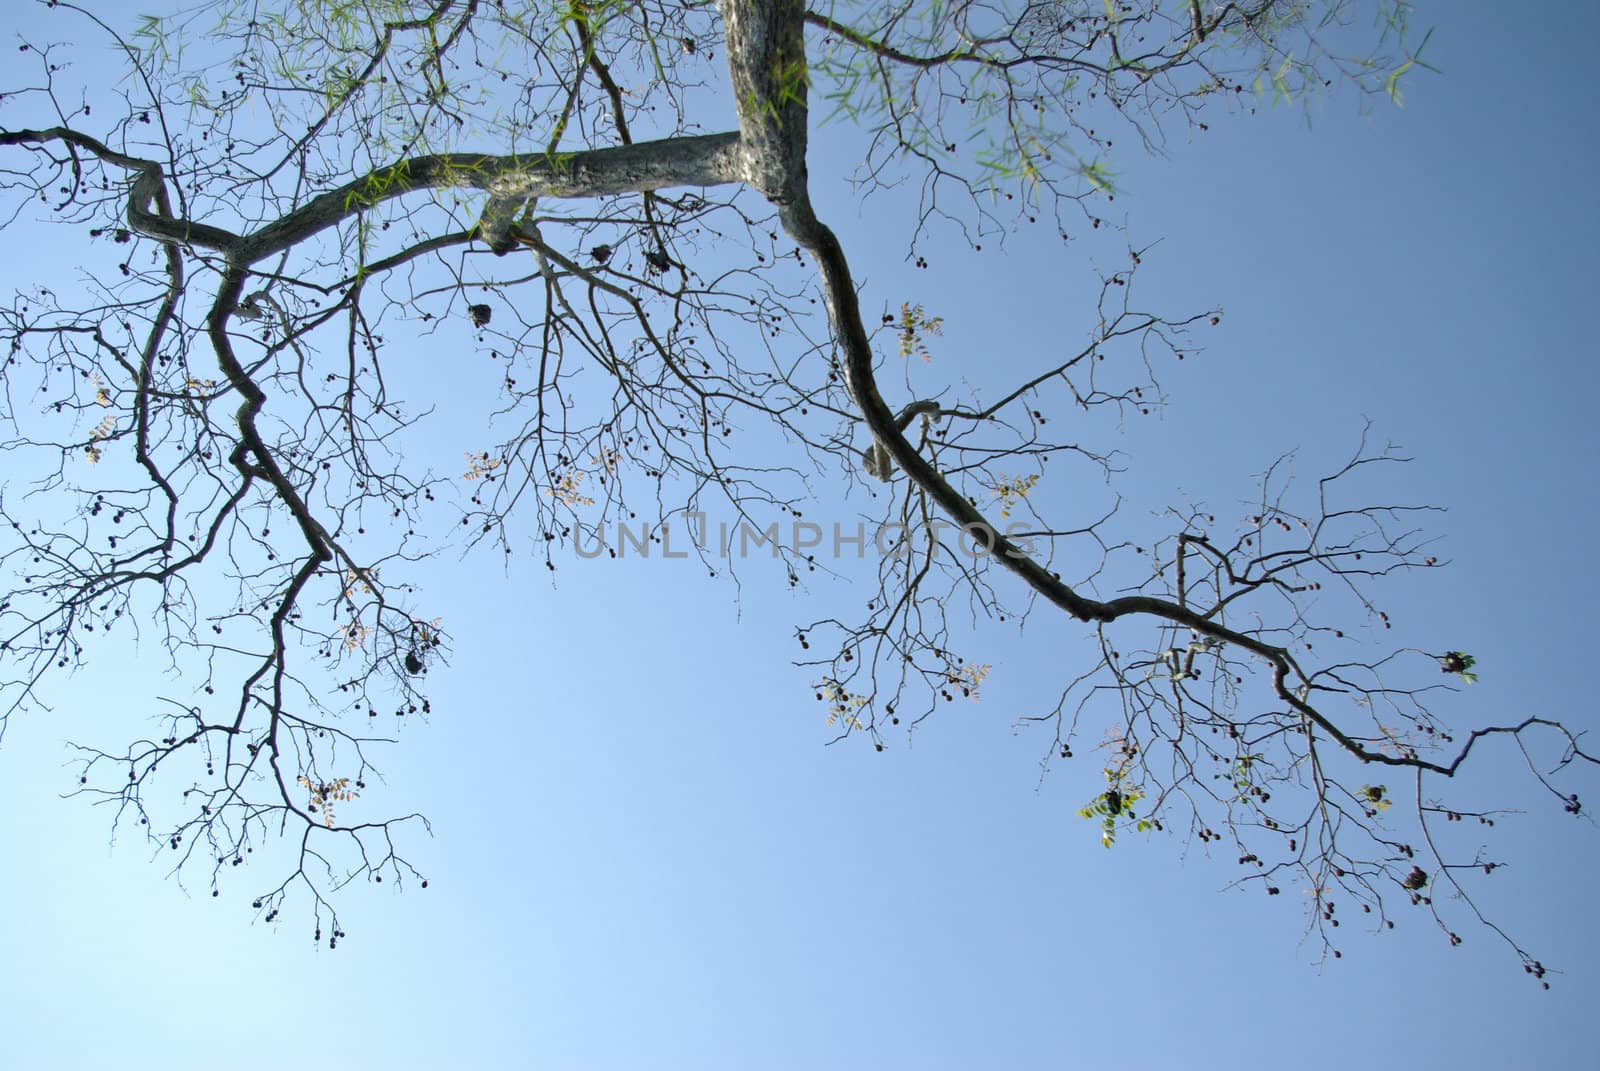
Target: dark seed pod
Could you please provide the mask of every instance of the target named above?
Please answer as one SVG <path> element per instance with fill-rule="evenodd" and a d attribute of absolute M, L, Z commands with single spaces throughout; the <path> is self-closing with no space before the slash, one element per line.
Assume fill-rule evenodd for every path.
<path fill-rule="evenodd" d="M 423 670 L 423 662 L 415 650 L 407 652 L 404 659 L 404 665 L 407 672 L 412 675 L 417 675 Z"/>

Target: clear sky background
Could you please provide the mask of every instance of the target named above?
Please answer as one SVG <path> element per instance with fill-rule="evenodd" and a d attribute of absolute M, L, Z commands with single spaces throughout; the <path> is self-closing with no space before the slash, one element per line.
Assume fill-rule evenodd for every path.
<path fill-rule="evenodd" d="M 859 740 L 833 746 L 796 655 L 793 629 L 857 597 L 824 579 L 791 594 L 778 574 L 747 577 L 742 600 L 692 562 L 573 563 L 552 580 L 531 558 L 504 574 L 492 554 L 432 562 L 421 577 L 457 638 L 451 663 L 430 676 L 435 716 L 407 728 L 374 797 L 431 817 L 434 837 L 411 848 L 431 887 L 355 887 L 340 905 L 348 937 L 331 953 L 293 909 L 276 925 L 252 923 L 253 876 L 244 873 L 218 897 L 167 881 L 165 861 L 131 834 L 108 846 L 108 816 L 73 800 L 65 739 L 124 739 L 142 731 L 108 679 L 90 672 L 59 692 L 55 712 L 14 720 L 0 749 L 0 1064 L 21 1067 L 488 1067 L 611 1068 L 1595 1066 L 1591 1023 L 1600 988 L 1592 887 L 1600 870 L 1598 831 L 1524 791 L 1514 756 L 1500 749 L 1479 789 L 1530 813 L 1506 821 L 1497 854 L 1510 862 L 1484 896 L 1533 952 L 1561 972 L 1544 993 L 1488 932 L 1467 928 L 1457 949 L 1419 916 L 1380 937 L 1347 934 L 1343 959 L 1318 968 L 1315 941 L 1301 942 L 1303 896 L 1224 890 L 1234 859 L 1161 835 L 1123 838 L 1109 853 L 1074 810 L 1102 786 L 1092 759 L 1038 776 L 1046 739 L 1012 725 L 1088 635 L 1067 621 L 1037 618 L 1025 634 L 990 629 L 976 658 L 996 666 L 981 704 L 959 706 L 877 753 Z M 1206 135 L 1174 130 L 1165 158 L 1117 158 L 1128 242 L 1156 245 L 1140 275 L 1146 305 L 1175 312 L 1221 304 L 1227 313 L 1199 358 L 1160 372 L 1171 404 L 1107 443 L 1127 453 L 1132 515 L 1187 497 L 1236 513 L 1265 465 L 1290 448 L 1308 482 L 1351 454 L 1365 421 L 1417 459 L 1391 485 L 1449 509 L 1432 523 L 1451 568 L 1396 585 L 1385 609 L 1417 644 L 1477 652 L 1483 680 L 1442 707 L 1460 727 L 1544 713 L 1592 729 L 1595 492 L 1595 371 L 1596 129 L 1587 77 L 1600 19 L 1590 4 L 1544 6 L 1534 19 L 1488 3 L 1440 3 L 1419 11 L 1439 74 L 1411 81 L 1404 110 L 1337 97 L 1306 116 L 1292 107 L 1211 122 Z M 923 272 L 902 261 L 904 230 L 886 200 L 859 204 L 841 177 L 855 158 L 843 130 L 813 133 L 813 191 L 867 287 L 867 308 L 916 301 L 947 320 L 931 372 L 959 380 L 963 368 L 1026 367 L 1087 331 L 1066 318 L 1091 278 L 1087 250 L 1025 234 L 975 256 L 952 246 Z M 7 235 L 6 290 L 46 272 Z"/>

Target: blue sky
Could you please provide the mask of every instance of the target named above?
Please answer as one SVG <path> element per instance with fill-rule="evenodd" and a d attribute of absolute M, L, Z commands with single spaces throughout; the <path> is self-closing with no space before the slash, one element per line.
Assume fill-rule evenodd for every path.
<path fill-rule="evenodd" d="M 847 584 L 790 593 L 777 575 L 748 575 L 741 597 L 688 561 L 573 564 L 552 581 L 531 561 L 503 575 L 491 556 L 431 561 L 422 576 L 458 641 L 450 665 L 431 676 L 435 714 L 384 760 L 383 799 L 430 815 L 434 836 L 413 846 L 430 888 L 354 887 L 340 908 L 350 937 L 331 953 L 292 910 L 275 926 L 251 922 L 249 873 L 223 889 L 179 888 L 136 836 L 108 845 L 108 817 L 61 794 L 71 786 L 65 742 L 128 725 L 112 680 L 89 672 L 58 692 L 53 713 L 14 720 L 0 749 L 0 842 L 11 862 L 0 899 L 0 1035 L 14 1067 L 281 1066 L 292 1060 L 348 1067 L 1235 1067 L 1247 1062 L 1485 1067 L 1592 1063 L 1585 1027 L 1600 992 L 1590 890 L 1600 859 L 1596 830 L 1523 791 L 1514 755 L 1502 749 L 1474 787 L 1530 813 L 1504 820 L 1499 855 L 1511 862 L 1484 898 L 1559 975 L 1541 992 L 1488 932 L 1468 928 L 1456 950 L 1420 918 L 1378 938 L 1350 934 L 1341 960 L 1318 969 L 1297 899 L 1223 890 L 1233 862 L 1167 836 L 1127 837 L 1108 853 L 1074 811 L 1098 788 L 1092 763 L 1038 771 L 1047 741 L 1012 724 L 1086 638 L 1069 623 L 1038 617 L 1022 632 L 987 629 L 980 659 L 996 666 L 981 703 L 956 708 L 879 753 L 856 741 L 831 747 L 792 630 L 857 598 Z M 1585 4 L 1536 21 L 1482 3 L 1422 10 L 1439 74 L 1413 81 L 1403 111 L 1337 97 L 1306 116 L 1291 107 L 1212 122 L 1204 135 L 1175 130 L 1165 158 L 1119 157 L 1119 207 L 1133 245 L 1154 243 L 1139 282 L 1150 306 L 1226 309 L 1199 358 L 1161 371 L 1169 406 L 1104 440 L 1127 454 L 1130 518 L 1184 497 L 1235 512 L 1265 465 L 1289 449 L 1306 480 L 1348 457 L 1366 420 L 1417 459 L 1387 487 L 1449 508 L 1432 522 L 1451 568 L 1397 584 L 1385 607 L 1415 643 L 1480 652 L 1482 681 L 1449 703 L 1460 726 L 1545 713 L 1591 729 L 1589 610 L 1600 595 L 1593 573 L 1596 348 L 1588 319 L 1600 233 L 1591 202 L 1595 125 L 1590 105 L 1561 75 L 1584 69 L 1600 18 Z M 1059 342 L 1097 251 L 1019 233 L 1001 250 L 935 256 L 925 272 L 904 262 L 894 207 L 856 199 L 844 182 L 850 139 L 823 127 L 810 162 L 821 214 L 839 230 L 873 307 L 919 301 L 947 321 L 928 374 L 961 378 L 964 368 L 1025 368 Z"/>

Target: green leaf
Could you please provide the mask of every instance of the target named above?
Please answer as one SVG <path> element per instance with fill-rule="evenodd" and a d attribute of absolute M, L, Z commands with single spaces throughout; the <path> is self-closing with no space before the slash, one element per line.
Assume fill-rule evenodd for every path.
<path fill-rule="evenodd" d="M 1415 64 L 1415 60 L 1409 59 L 1386 78 L 1385 89 L 1393 104 L 1397 107 L 1403 107 L 1404 99 L 1398 85 L 1400 77 Z"/>
<path fill-rule="evenodd" d="M 1081 165 L 1079 169 L 1080 174 L 1099 192 L 1107 194 L 1115 193 L 1112 181 L 1113 173 L 1101 163 L 1094 162 Z"/>

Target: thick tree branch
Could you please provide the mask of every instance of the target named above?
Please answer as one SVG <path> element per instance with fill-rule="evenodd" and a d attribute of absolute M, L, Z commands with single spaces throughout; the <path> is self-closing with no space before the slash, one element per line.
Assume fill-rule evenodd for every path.
<path fill-rule="evenodd" d="M 1362 762 L 1413 768 L 1452 777 L 1479 736 L 1519 732 L 1544 720 L 1530 719 L 1517 726 L 1482 729 L 1472 735 L 1458 756 L 1448 763 L 1431 762 L 1411 752 L 1394 755 L 1364 746 L 1301 695 L 1307 679 L 1288 650 L 1224 625 L 1181 604 L 1157 597 L 1134 595 L 1103 601 L 1084 596 L 1029 555 L 944 478 L 897 427 L 895 413 L 880 394 L 873 369 L 873 355 L 847 259 L 835 233 L 816 217 L 809 198 L 804 159 L 808 119 L 804 83 L 785 82 L 780 73 L 795 66 L 796 49 L 803 49 L 804 5 L 796 0 L 759 4 L 721 0 L 728 27 L 729 63 L 741 127 L 741 148 L 749 181 L 778 206 L 784 228 L 817 261 L 847 384 L 875 443 L 881 443 L 916 485 L 964 530 L 980 534 L 992 556 L 1042 597 L 1079 620 L 1106 623 L 1138 615 L 1160 619 L 1261 657 L 1273 667 L 1273 688 L 1279 698 Z"/>
<path fill-rule="evenodd" d="M 498 156 L 462 153 L 405 158 L 316 197 L 248 235 L 241 236 L 221 228 L 171 217 L 165 208 L 165 178 L 160 164 L 117 152 L 97 140 L 67 128 L 0 132 L 0 145 L 43 145 L 56 141 L 89 152 L 105 162 L 138 173 L 127 204 L 129 229 L 164 242 L 197 246 L 221 252 L 237 265 L 248 265 L 290 249 L 323 230 L 386 201 L 421 190 L 452 187 L 484 190 L 491 195 L 485 238 L 496 244 L 510 227 L 513 208 L 531 197 L 586 198 L 647 191 L 676 186 L 715 186 L 741 180 L 748 155 L 740 153 L 737 133 L 691 136 L 547 156 Z"/>

